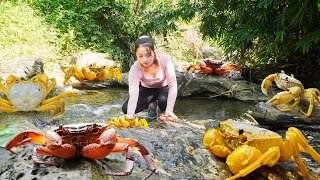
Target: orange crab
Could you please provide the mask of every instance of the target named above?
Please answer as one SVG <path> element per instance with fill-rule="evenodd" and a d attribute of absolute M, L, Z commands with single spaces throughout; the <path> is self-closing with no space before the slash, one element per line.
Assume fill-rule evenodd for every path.
<path fill-rule="evenodd" d="M 202 61 L 198 64 L 189 66 L 186 70 L 186 72 L 192 72 L 193 77 L 195 76 L 194 73 L 196 71 L 200 71 L 207 75 L 212 74 L 224 75 L 224 76 L 228 77 L 237 76 L 241 75 L 242 70 L 236 65 L 235 64 L 225 63 L 221 60 L 213 60 L 207 59 Z"/>
<path fill-rule="evenodd" d="M 83 80 L 95 80 L 102 81 L 106 79 L 115 80 L 116 77 L 119 83 L 120 82 L 122 81 L 122 76 L 121 72 L 119 68 L 113 67 L 108 68 L 107 66 L 96 67 L 96 66 L 92 64 L 88 66 L 90 67 L 82 67 L 81 71 L 77 66 L 73 66 L 67 71 L 65 75 L 65 79 L 64 83 L 65 85 L 69 83 L 71 77 L 74 77 L 82 83 L 85 81 Z"/>
<path fill-rule="evenodd" d="M 38 154 L 49 156 L 54 156 L 67 159 L 73 158 L 77 156 L 82 156 L 91 159 L 100 159 L 105 157 L 111 153 L 117 153 L 126 152 L 126 163 L 124 172 L 106 172 L 107 175 L 116 176 L 126 176 L 132 174 L 134 160 L 133 157 L 132 147 L 137 147 L 139 150 L 151 172 L 145 177 L 145 179 L 152 175 L 155 171 L 156 167 L 151 156 L 145 147 L 136 140 L 127 138 L 120 138 L 114 129 L 110 128 L 105 124 L 99 123 L 83 123 L 79 124 L 74 124 L 62 126 L 62 125 L 54 129 L 47 131 L 44 135 L 33 131 L 26 131 L 22 132 L 15 137 L 7 144 L 5 148 L 13 153 L 12 148 L 18 146 L 24 145 L 28 143 L 39 143 L 43 145 L 34 147 L 33 152 L 32 159 L 35 164 L 55 165 L 54 163 L 42 161 L 38 156 Z"/>
<path fill-rule="evenodd" d="M 207 131 L 204 136 L 203 143 L 213 154 L 219 157 L 226 158 L 226 162 L 231 171 L 235 175 L 227 179 L 232 180 L 242 177 L 244 177 L 258 168 L 264 165 L 271 167 L 275 165 L 279 161 L 286 162 L 292 157 L 293 157 L 300 170 L 299 175 L 306 177 L 310 175 L 300 156 L 300 152 L 304 152 L 309 154 L 320 164 L 320 155 L 309 145 L 307 140 L 298 128 L 291 127 L 287 130 L 284 142 L 280 135 L 267 129 L 261 128 L 238 121 L 229 120 L 220 122 L 220 129 L 212 129 Z"/>

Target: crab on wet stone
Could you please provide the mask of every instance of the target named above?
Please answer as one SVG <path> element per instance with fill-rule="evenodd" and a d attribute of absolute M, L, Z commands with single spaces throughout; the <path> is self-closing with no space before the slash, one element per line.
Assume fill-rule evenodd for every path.
<path fill-rule="evenodd" d="M 292 157 L 293 157 L 300 170 L 298 174 L 304 177 L 308 177 L 309 175 L 308 171 L 300 156 L 300 152 L 304 152 L 309 154 L 320 164 L 320 155 L 309 145 L 307 140 L 299 129 L 292 127 L 289 128 L 283 141 L 281 136 L 273 131 L 237 121 L 230 120 L 220 122 L 220 126 L 219 129 L 214 128 L 208 131 L 204 134 L 203 143 L 206 146 L 210 152 L 219 157 L 226 158 L 226 162 L 229 168 L 234 175 L 227 180 L 238 179 L 236 178 L 244 177 L 258 168 L 264 165 L 271 167 L 275 165 L 279 161 L 284 162 L 288 161 Z"/>
<path fill-rule="evenodd" d="M 0 90 L 6 95 L 7 99 L 0 98 L 0 112 L 6 112 L 29 111 L 38 111 L 40 112 L 53 110 L 52 111 L 51 117 L 58 115 L 64 112 L 64 102 L 61 98 L 67 97 L 78 96 L 72 93 L 66 92 L 63 93 L 48 99 L 46 99 L 47 95 L 52 91 L 56 84 L 56 80 L 53 78 L 49 79 L 45 74 L 39 74 L 28 80 L 22 80 L 18 77 L 11 75 L 6 79 L 6 85 L 0 84 Z"/>
<path fill-rule="evenodd" d="M 53 156 L 66 159 L 74 158 L 80 156 L 91 159 L 101 159 L 112 153 L 126 153 L 126 160 L 124 170 L 123 172 L 105 172 L 106 175 L 115 176 L 126 176 L 131 174 L 134 166 L 133 152 L 132 147 L 137 147 L 151 172 L 144 177 L 145 180 L 155 172 L 156 167 L 152 158 L 147 149 L 135 139 L 125 138 L 119 137 L 114 129 L 107 126 L 107 124 L 97 123 L 79 123 L 81 124 L 62 125 L 46 132 L 43 135 L 33 131 L 24 131 L 19 134 L 10 141 L 7 144 L 5 148 L 13 153 L 12 148 L 15 147 L 24 145 L 28 143 L 39 143 L 43 146 L 36 146 L 33 150 L 32 159 L 35 164 L 56 165 L 54 163 L 41 160 L 37 155 L 40 154 L 47 156 Z"/>
<path fill-rule="evenodd" d="M 261 90 L 264 94 L 268 95 L 268 90 L 274 81 L 279 89 L 285 90 L 284 91 L 277 94 L 268 101 L 267 103 L 277 107 L 280 111 L 289 111 L 293 109 L 298 106 L 302 98 L 303 99 L 308 99 L 309 101 L 309 105 L 308 109 L 306 113 L 300 109 L 301 113 L 302 113 L 308 117 L 311 116 L 313 110 L 314 104 L 314 100 L 316 100 L 319 104 L 320 102 L 320 101 L 318 97 L 320 95 L 320 91 L 316 88 L 311 88 L 305 89 L 302 83 L 291 75 L 291 76 L 287 75 L 283 70 L 281 73 L 278 73 L 272 74 L 268 76 L 262 81 L 261 86 Z M 285 105 L 291 102 L 293 101 L 294 102 L 290 105 L 286 107 L 281 106 L 281 105 Z"/>
<path fill-rule="evenodd" d="M 65 85 L 70 83 L 70 78 L 73 77 L 80 81 L 82 83 L 84 83 L 84 80 L 95 80 L 102 81 L 107 79 L 114 80 L 115 80 L 116 77 L 119 83 L 120 82 L 122 81 L 122 74 L 119 68 L 115 67 L 113 67 L 103 66 L 97 67 L 93 64 L 91 64 L 87 67 L 82 67 L 80 70 L 80 68 L 76 66 L 72 66 L 66 73 L 65 75 L 65 79 L 64 83 Z"/>

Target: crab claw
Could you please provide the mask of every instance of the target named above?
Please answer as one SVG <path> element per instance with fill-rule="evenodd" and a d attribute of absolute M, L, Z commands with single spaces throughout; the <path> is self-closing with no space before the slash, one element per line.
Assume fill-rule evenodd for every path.
<path fill-rule="evenodd" d="M 261 86 L 261 90 L 263 94 L 268 95 L 267 93 L 269 88 L 272 84 L 272 83 L 275 79 L 276 78 L 276 74 L 272 74 L 268 76 L 262 81 Z"/>
<path fill-rule="evenodd" d="M 5 147 L 6 149 L 15 154 L 17 154 L 17 153 L 11 150 L 14 146 L 15 147 L 24 145 L 28 143 L 36 143 L 45 144 L 43 137 L 43 135 L 36 132 L 30 131 L 25 131 L 23 132 L 22 132 L 15 137 L 9 142 L 7 144 Z"/>

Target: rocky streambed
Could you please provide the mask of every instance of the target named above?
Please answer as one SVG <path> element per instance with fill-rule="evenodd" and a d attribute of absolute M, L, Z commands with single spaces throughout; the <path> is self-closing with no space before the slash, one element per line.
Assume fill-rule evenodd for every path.
<path fill-rule="evenodd" d="M 157 121 L 149 122 L 150 128 L 117 129 L 118 134 L 123 137 L 136 139 L 145 146 L 152 155 L 158 170 L 149 179 L 224 179 L 232 175 L 223 158 L 219 158 L 213 155 L 203 146 L 202 141 L 205 131 L 214 127 L 218 128 L 219 121 L 231 118 L 250 123 L 256 123 L 246 111 L 252 111 L 256 108 L 255 103 L 221 98 L 182 98 L 178 98 L 175 110 L 180 119 L 179 123 Z M 95 161 L 80 157 L 69 160 L 63 160 L 56 158 L 48 158 L 44 160 L 62 163 L 58 166 L 46 167 L 33 165 L 31 158 L 32 148 L 36 145 L 30 144 L 16 149 L 20 154 L 13 154 L 0 147 L 0 179 L 99 179 L 141 179 L 150 172 L 137 150 L 134 151 L 135 165 L 132 175 L 126 177 L 106 176 L 103 171 L 119 172 L 123 170 L 125 163 L 125 154 L 112 154 L 101 160 Z M 7 136 L 11 136 L 25 129 L 32 129 L 38 132 L 44 132 L 49 129 L 60 124 L 68 124 L 84 122 L 105 122 L 112 116 L 121 116 L 121 104 L 127 97 L 127 90 L 123 88 L 111 88 L 102 90 L 81 91 L 81 96 L 74 98 L 66 98 L 66 109 L 64 114 L 48 119 L 48 113 L 23 112 L 13 113 L 0 113 L 1 126 L 0 137 L 7 132 L 13 132 Z M 297 174 L 298 168 L 292 159 L 287 162 L 279 163 L 271 168 L 263 166 L 242 179 L 304 179 Z M 310 156 L 303 154 L 303 159 L 311 175 L 310 179 L 320 179 L 319 165 Z M 320 152 L 319 130 L 300 128 L 316 151 Z M 275 131 L 284 136 L 286 128 L 278 128 Z M 143 112 L 139 115 L 144 116 L 146 112 Z M 100 164 L 104 164 L 103 169 Z"/>

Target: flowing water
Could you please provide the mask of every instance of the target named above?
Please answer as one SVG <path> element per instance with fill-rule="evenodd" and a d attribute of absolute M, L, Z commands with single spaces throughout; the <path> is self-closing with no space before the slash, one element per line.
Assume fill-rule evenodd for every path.
<path fill-rule="evenodd" d="M 107 119 L 112 116 L 118 117 L 123 115 L 121 108 L 123 103 L 128 97 L 128 90 L 119 88 L 109 88 L 111 89 L 81 91 L 80 95 L 76 97 L 69 97 L 65 98 L 65 113 L 60 116 L 52 118 L 47 118 L 50 114 L 47 112 L 27 112 L 5 113 L 0 113 L 0 118 L 3 123 L 15 121 L 19 121 L 22 119 L 32 119 L 30 120 L 42 119 L 46 122 L 59 120 L 59 123 L 66 124 L 85 122 L 92 122 L 98 119 Z M 193 97 L 188 98 L 177 98 L 175 106 L 175 113 L 179 118 L 190 121 L 195 120 L 200 120 L 213 119 L 218 121 L 237 117 L 248 110 L 252 110 L 255 104 L 232 100 L 215 98 Z M 140 116 L 146 115 L 147 110 L 146 110 L 138 114 Z"/>

